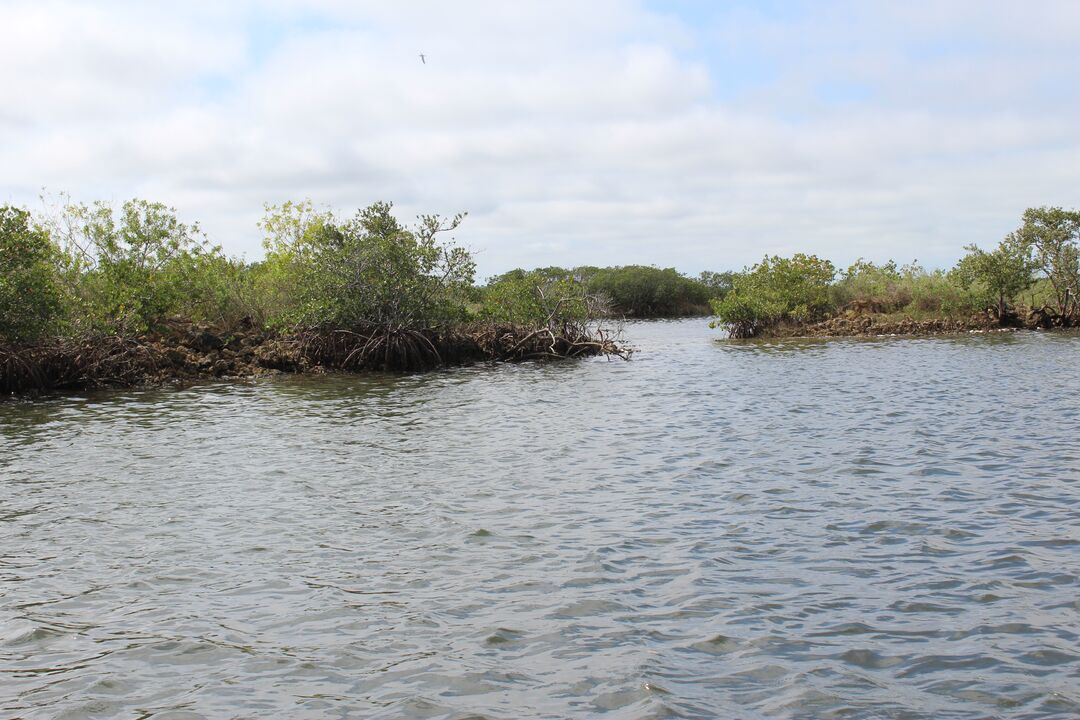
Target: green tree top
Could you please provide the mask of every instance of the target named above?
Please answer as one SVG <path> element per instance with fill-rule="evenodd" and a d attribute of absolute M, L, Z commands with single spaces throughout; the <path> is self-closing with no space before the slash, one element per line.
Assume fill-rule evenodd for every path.
<path fill-rule="evenodd" d="M 34 339 L 56 329 L 61 316 L 62 297 L 57 271 L 57 254 L 47 231 L 32 224 L 30 212 L 16 207 L 0 206 L 0 340 L 15 341 Z"/>

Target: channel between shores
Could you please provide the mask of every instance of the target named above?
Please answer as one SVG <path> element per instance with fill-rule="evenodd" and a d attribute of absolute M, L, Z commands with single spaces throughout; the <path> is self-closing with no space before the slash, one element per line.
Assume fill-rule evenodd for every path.
<path fill-rule="evenodd" d="M 195 323 L 176 323 L 164 331 L 128 337 L 114 335 L 48 339 L 22 344 L 0 344 L 0 393 L 7 395 L 32 395 L 56 391 L 190 384 L 212 380 L 247 379 L 282 374 L 320 374 L 328 372 L 421 372 L 485 362 L 513 362 L 581 358 L 601 355 L 629 359 L 632 352 L 617 329 L 577 323 L 538 327 L 480 324 L 454 328 L 421 330 L 373 325 L 345 330 L 316 329 L 284 334 L 251 327 L 222 332 Z M 847 315 L 812 323 L 783 323 L 768 327 L 752 339 L 722 338 L 721 342 L 758 340 L 923 337 L 1068 329 L 1069 325 L 1044 314 L 1034 313 L 1002 323 L 988 314 L 959 319 Z"/>

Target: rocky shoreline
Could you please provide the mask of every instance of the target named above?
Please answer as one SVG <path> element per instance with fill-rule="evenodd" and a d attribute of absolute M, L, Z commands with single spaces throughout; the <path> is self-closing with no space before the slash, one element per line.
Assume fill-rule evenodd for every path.
<path fill-rule="evenodd" d="M 869 337 L 892 336 L 923 336 L 957 334 L 1005 330 L 1009 331 L 1016 328 L 1004 328 L 995 322 L 985 321 L 979 317 L 967 320 L 945 319 L 916 320 L 909 318 L 899 319 L 864 317 L 839 317 L 806 326 L 799 331 L 799 335 L 811 337 Z"/>
<path fill-rule="evenodd" d="M 862 313 L 849 313 L 813 323 L 803 324 L 788 323 L 771 327 L 758 336 L 762 338 L 788 338 L 801 337 L 816 338 L 918 336 L 953 335 L 975 333 L 1004 333 L 1022 330 L 1063 329 L 1071 327 L 1070 323 L 1044 308 L 1030 310 L 1022 315 L 1011 315 L 1001 320 L 989 313 L 976 315 L 966 318 L 935 318 L 918 320 L 914 318 Z"/>

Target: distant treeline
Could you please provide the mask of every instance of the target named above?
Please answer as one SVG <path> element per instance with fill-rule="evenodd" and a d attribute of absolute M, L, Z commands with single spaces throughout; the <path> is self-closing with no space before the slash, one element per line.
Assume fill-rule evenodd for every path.
<path fill-rule="evenodd" d="M 955 267 L 948 270 L 930 270 L 914 263 L 901 266 L 894 262 L 879 264 L 860 260 L 839 273 L 833 263 L 813 255 L 797 254 L 789 258 L 771 256 L 733 276 L 729 293 L 711 303 L 719 324 L 727 328 L 733 338 L 744 338 L 808 328 L 840 317 L 875 316 L 875 320 L 951 321 L 937 327 L 986 326 L 1066 327 L 1080 325 L 1080 213 L 1055 207 L 1028 208 L 1019 227 L 989 251 L 971 244 Z"/>
<path fill-rule="evenodd" d="M 578 287 L 594 297 L 598 307 L 604 314 L 632 318 L 666 318 L 710 314 L 710 300 L 722 298 L 730 288 L 734 273 L 703 272 L 696 278 L 686 276 L 671 268 L 663 269 L 651 266 L 631 265 L 608 267 L 582 266 L 570 269 L 555 267 L 540 268 L 529 271 L 517 269 L 492 278 L 480 291 L 480 297 L 489 305 L 514 309 L 518 303 L 508 301 L 506 289 L 516 287 Z"/>

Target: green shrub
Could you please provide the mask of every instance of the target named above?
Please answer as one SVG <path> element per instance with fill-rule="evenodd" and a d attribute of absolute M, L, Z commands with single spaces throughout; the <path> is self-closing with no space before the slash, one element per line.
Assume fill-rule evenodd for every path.
<path fill-rule="evenodd" d="M 896 314 L 901 313 L 920 317 L 969 315 L 990 306 L 990 296 L 983 285 L 976 282 L 965 272 L 956 269 L 947 272 L 939 270 L 929 271 L 915 263 L 900 267 L 893 261 L 880 265 L 860 259 L 843 272 L 830 290 L 830 297 L 836 309 L 862 313 Z"/>
<path fill-rule="evenodd" d="M 415 230 L 403 226 L 392 214 L 392 204 L 379 202 L 359 211 L 351 220 L 340 222 L 331 213 L 314 211 L 309 201 L 268 207 L 262 226 L 267 233 L 267 260 L 254 272 L 258 295 L 276 308 L 271 314 L 272 324 L 287 326 L 350 328 L 367 322 L 402 328 L 430 327 L 464 320 L 475 268 L 471 255 L 462 248 L 438 242 L 437 235 L 457 228 L 464 214 L 446 221 L 437 216 L 421 216 Z"/>
<path fill-rule="evenodd" d="M 894 261 L 881 265 L 859 259 L 843 272 L 830 291 L 831 302 L 838 309 L 847 309 L 863 312 L 891 313 L 902 309 L 912 301 L 912 288 Z"/>
<path fill-rule="evenodd" d="M 15 341 L 33 339 L 57 330 L 62 320 L 63 304 L 56 262 L 57 254 L 47 231 L 32 226 L 29 211 L 4 205 L 0 210 L 0 340 Z"/>
<path fill-rule="evenodd" d="M 730 335 L 737 338 L 753 337 L 768 327 L 787 321 L 810 322 L 821 319 L 833 308 L 829 290 L 836 271 L 832 263 L 812 255 L 797 254 L 790 258 L 767 256 L 758 264 L 734 278 L 732 290 L 721 299 L 711 301 L 718 323 L 728 327 Z"/>
<path fill-rule="evenodd" d="M 177 259 L 175 271 L 186 279 L 186 289 L 173 309 L 174 313 L 183 318 L 225 329 L 233 329 L 244 325 L 261 326 L 265 324 L 268 309 L 260 300 L 255 285 L 255 273 L 243 261 L 227 257 L 217 251 L 190 255 Z"/>
<path fill-rule="evenodd" d="M 1034 265 L 1048 282 L 1052 291 L 1053 307 L 1060 316 L 1080 321 L 1080 211 L 1066 211 L 1059 207 L 1042 207 L 1027 209 L 1023 216 L 1022 227 L 1009 237 L 1030 250 Z"/>
<path fill-rule="evenodd" d="M 709 313 L 709 299 L 723 295 L 724 276 L 715 273 L 705 274 L 716 286 L 682 275 L 675 270 L 636 265 L 609 267 L 582 266 L 570 269 L 552 266 L 528 271 L 517 269 L 491 279 L 484 289 L 484 316 L 517 321 L 524 319 L 541 320 L 549 315 L 552 308 L 545 298 L 556 296 L 562 299 L 567 311 L 574 316 L 608 314 L 639 318 L 671 317 Z"/>
<path fill-rule="evenodd" d="M 541 325 L 567 321 L 584 322 L 607 314 L 610 310 L 604 299 L 590 292 L 589 285 L 580 273 L 556 267 L 549 267 L 528 271 L 517 269 L 491 279 L 482 290 L 482 304 L 477 315 L 483 319 L 518 325 Z"/>
<path fill-rule="evenodd" d="M 708 301 L 715 295 L 708 286 L 697 280 L 686 277 L 672 268 L 661 269 L 654 267 L 635 265 L 595 269 L 588 275 L 588 287 L 591 292 L 603 295 L 610 299 L 613 311 L 631 317 L 646 318 L 701 314 L 708 313 Z"/>
<path fill-rule="evenodd" d="M 316 211 L 310 200 L 297 203 L 289 201 L 277 206 L 265 205 L 265 214 L 259 225 L 265 234 L 263 243 L 266 254 L 264 261 L 254 264 L 250 271 L 255 294 L 261 307 L 265 308 L 266 322 L 276 329 L 285 329 L 316 319 L 324 311 L 314 289 L 318 284 L 316 261 L 319 255 L 332 244 L 331 235 L 335 233 L 336 219 L 331 211 Z"/>
<path fill-rule="evenodd" d="M 118 212 L 106 203 L 98 202 L 91 205 L 68 205 L 54 225 L 63 241 L 69 288 L 79 307 L 78 325 L 81 329 L 125 333 L 145 331 L 199 304 L 197 278 L 209 259 L 223 260 L 220 249 L 209 245 L 197 224 L 188 225 L 179 221 L 174 209 L 159 203 L 135 199 L 123 203 Z"/>
<path fill-rule="evenodd" d="M 971 293 L 976 302 L 983 307 L 994 307 L 999 320 L 1004 318 L 1016 297 L 1033 284 L 1036 267 L 1031 256 L 1031 247 L 1022 241 L 1017 234 L 1013 232 L 992 251 L 983 251 L 975 245 L 967 246 L 968 254 L 960 260 L 950 275 Z"/>
<path fill-rule="evenodd" d="M 948 317 L 967 316 L 985 309 L 984 298 L 980 298 L 978 293 L 966 287 L 960 282 L 955 273 L 938 270 L 929 271 L 916 264 L 903 267 L 905 282 L 910 286 L 912 301 L 904 308 L 904 312 L 917 318 L 924 317 Z"/>
<path fill-rule="evenodd" d="M 737 273 L 729 271 L 720 272 L 710 271 L 702 271 L 696 281 L 707 289 L 707 294 L 710 301 L 714 299 L 720 300 L 732 289 L 734 280 Z"/>

